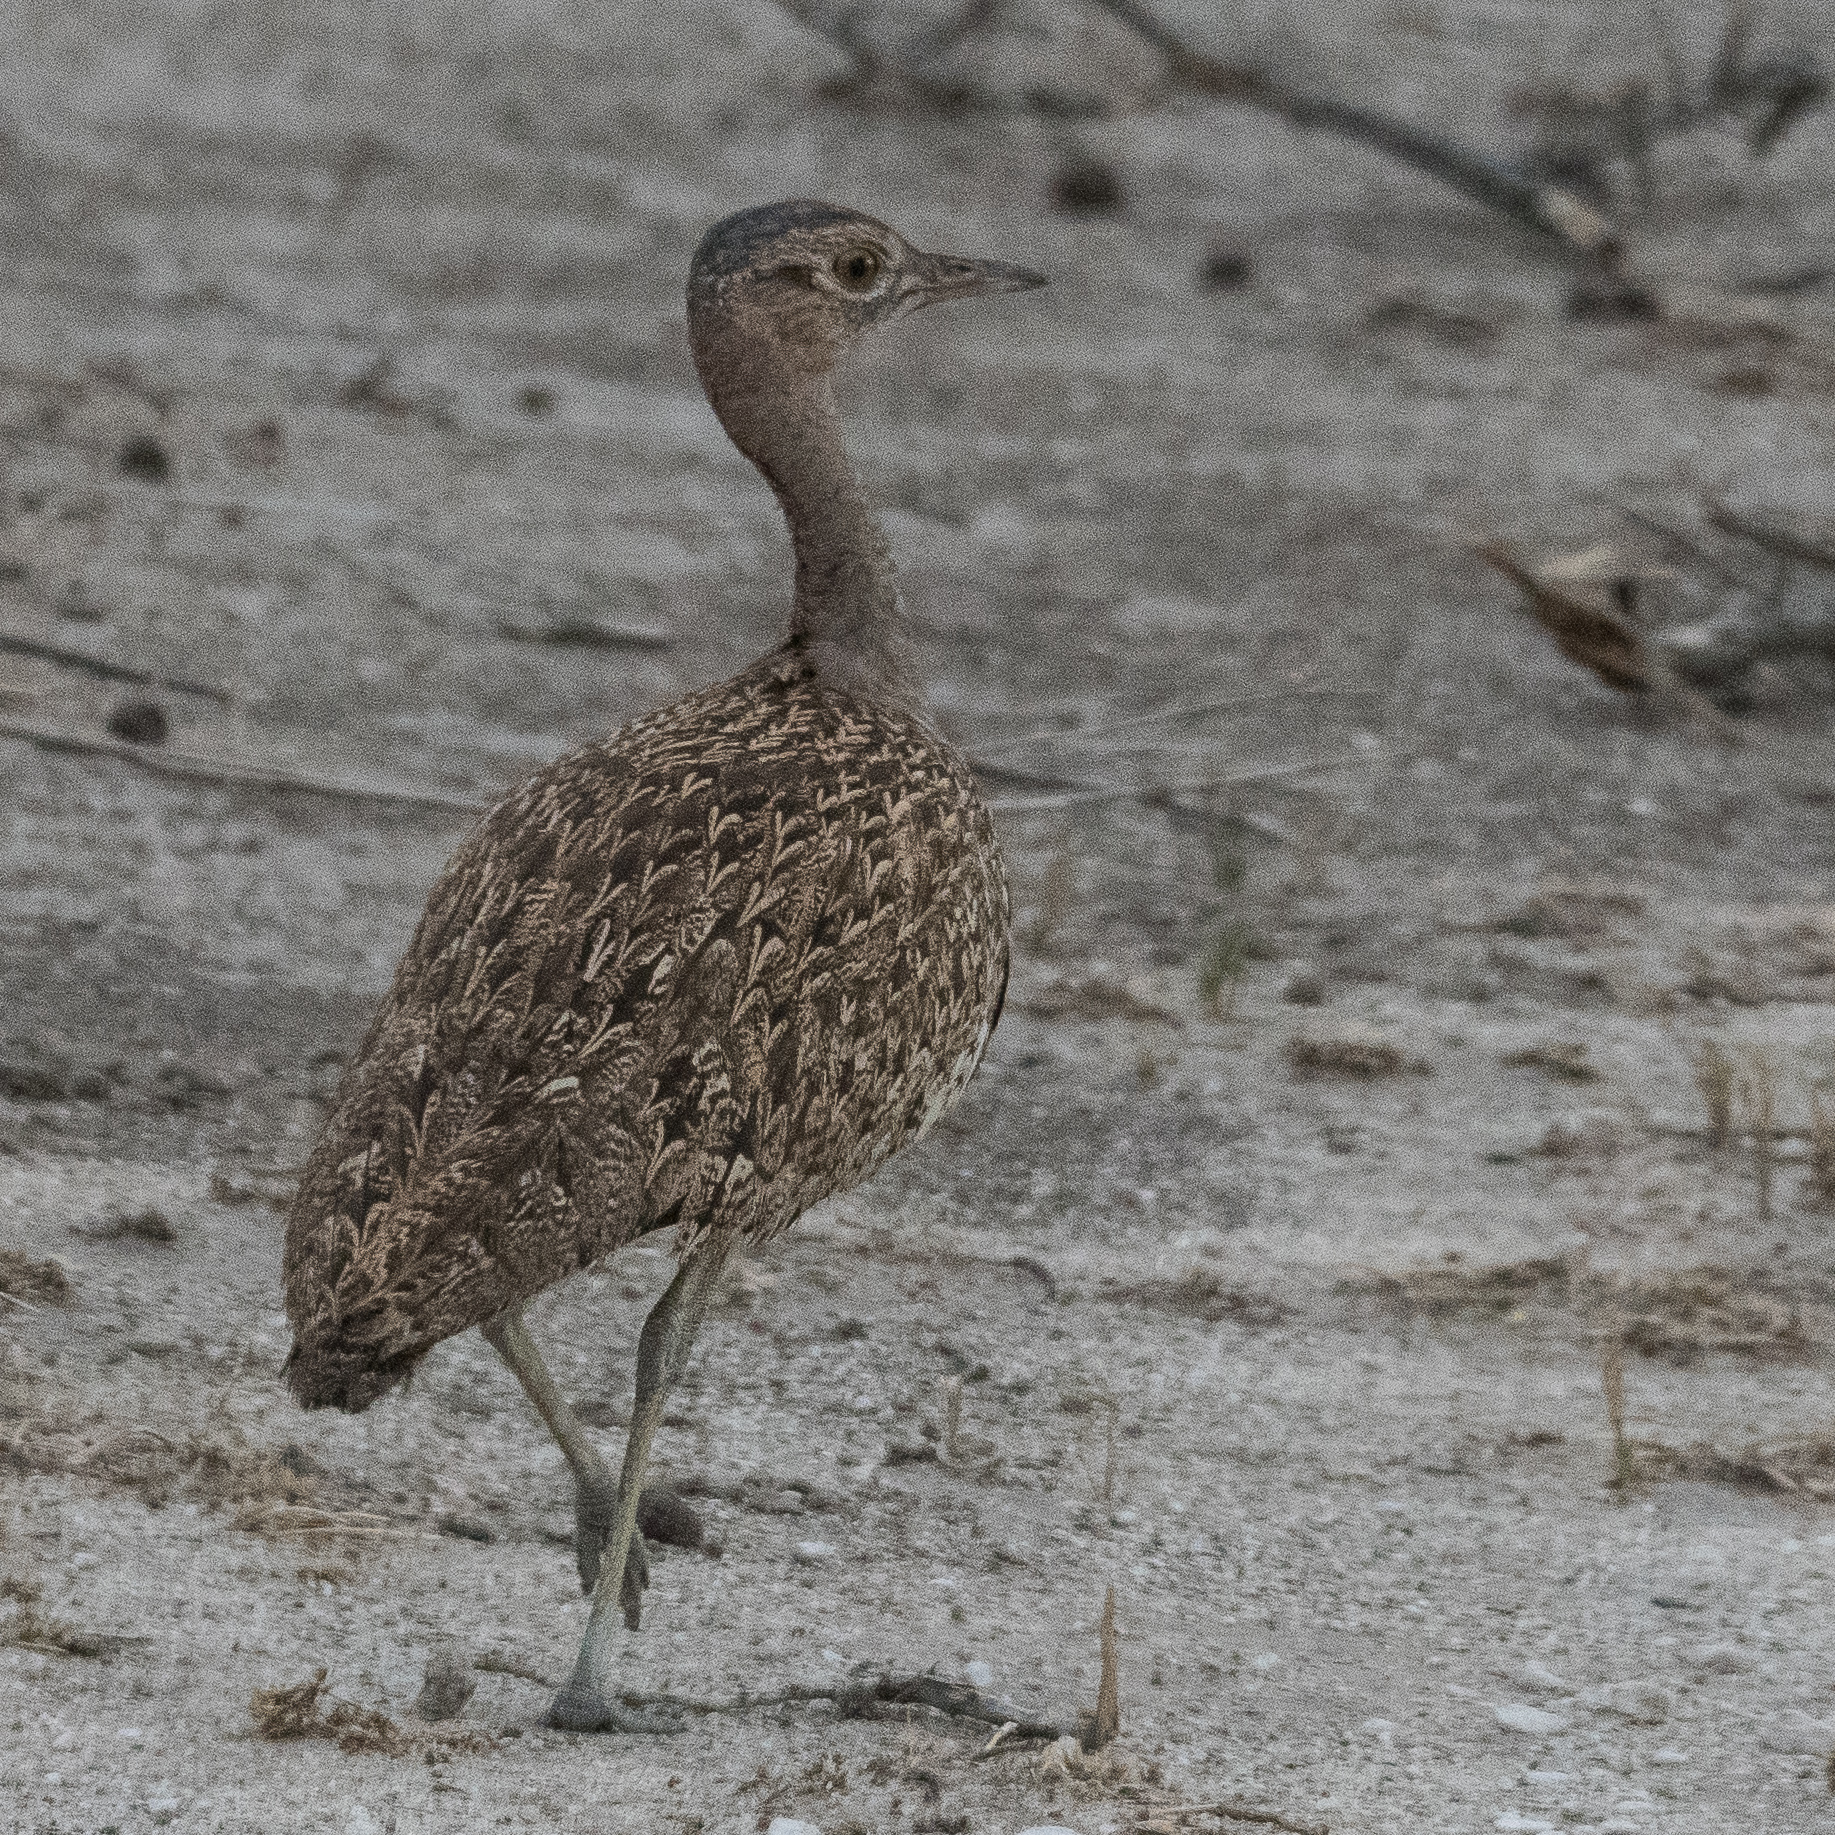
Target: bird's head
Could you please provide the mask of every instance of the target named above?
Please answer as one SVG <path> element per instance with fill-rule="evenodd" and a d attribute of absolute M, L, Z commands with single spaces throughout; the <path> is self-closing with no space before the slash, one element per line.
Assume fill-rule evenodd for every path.
<path fill-rule="evenodd" d="M 827 374 L 867 328 L 947 300 L 1044 286 L 1045 276 L 1002 262 L 925 253 L 870 215 L 815 201 L 793 200 L 749 209 L 725 218 L 708 230 L 693 259 L 688 290 L 690 333 L 705 377 L 709 358 L 733 334 L 775 346 L 782 358 L 811 375 Z"/>

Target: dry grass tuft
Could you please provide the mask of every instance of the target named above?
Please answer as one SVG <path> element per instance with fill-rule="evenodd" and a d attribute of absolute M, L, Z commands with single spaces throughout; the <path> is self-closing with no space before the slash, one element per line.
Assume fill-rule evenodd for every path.
<path fill-rule="evenodd" d="M 1045 954 L 1050 950 L 1074 908 L 1076 893 L 1076 855 L 1068 839 L 1054 850 L 1040 883 L 1035 915 L 1025 938 L 1028 947 L 1038 954 Z"/>
<path fill-rule="evenodd" d="M 146 1643 L 148 1639 L 83 1631 L 39 1611 L 41 1591 L 37 1584 L 12 1575 L 0 1576 L 0 1645 L 50 1654 L 89 1659 L 105 1658 L 130 1644 Z"/>
<path fill-rule="evenodd" d="M 72 1227 L 72 1234 L 100 1241 L 137 1240 L 160 1246 L 169 1246 L 177 1241 L 177 1231 L 165 1213 L 155 1206 L 149 1205 L 131 1210 L 119 1208 L 108 1211 L 91 1223 Z"/>
<path fill-rule="evenodd" d="M 1821 1092 L 1812 1090 L 1810 1097 L 1809 1162 L 1805 1184 L 1805 1199 L 1816 1208 L 1835 1211 L 1835 1100 L 1825 1103 Z"/>
<path fill-rule="evenodd" d="M 1340 1076 L 1369 1080 L 1399 1075 L 1412 1070 L 1426 1072 L 1426 1065 L 1409 1059 L 1399 1047 L 1385 1040 L 1356 1036 L 1310 1036 L 1295 1034 L 1287 1043 L 1286 1054 L 1294 1076 L 1306 1078 Z"/>
<path fill-rule="evenodd" d="M 309 1456 L 293 1445 L 280 1449 L 253 1447 L 237 1438 L 188 1433 L 175 1439 L 146 1426 L 120 1428 L 112 1420 L 61 1421 L 40 1417 L 21 1421 L 9 1434 L 0 1434 L 0 1469 L 41 1474 L 64 1474 L 85 1477 L 138 1496 L 149 1508 L 159 1509 L 179 1495 L 212 1509 L 302 1505 L 316 1500 L 320 1487 L 316 1468 Z"/>
<path fill-rule="evenodd" d="M 1614 1449 L 1614 1473 L 1608 1483 L 1620 1503 L 1627 1502 L 1638 1475 L 1637 1459 L 1626 1430 L 1626 1410 L 1624 1376 L 1624 1339 L 1622 1331 L 1615 1327 L 1604 1334 L 1601 1341 L 1601 1367 L 1602 1387 Z"/>
<path fill-rule="evenodd" d="M 330 1739 L 345 1753 L 405 1757 L 420 1745 L 429 1751 L 480 1752 L 495 1749 L 496 1740 L 477 1729 L 426 1731 L 411 1735 L 383 1712 L 336 1699 L 326 1706 L 321 1703 L 327 1672 L 322 1665 L 313 1677 L 296 1684 L 252 1691 L 249 1709 L 259 1738 L 275 1741 L 306 1738 Z"/>
<path fill-rule="evenodd" d="M 1195 1265 L 1176 1280 L 1154 1280 L 1132 1283 L 1104 1280 L 1101 1296 L 1107 1301 L 1132 1303 L 1214 1324 L 1230 1320 L 1255 1328 L 1279 1324 L 1286 1316 L 1287 1308 L 1270 1296 L 1251 1293 L 1228 1285 L 1214 1271 Z"/>
<path fill-rule="evenodd" d="M 1642 1354 L 1686 1366 L 1712 1350 L 1772 1360 L 1805 1357 L 1812 1349 L 1798 1310 L 1755 1287 L 1750 1275 L 1723 1266 L 1706 1265 L 1638 1280 L 1625 1288 L 1629 1309 L 1623 1324 L 1624 1344 Z"/>
<path fill-rule="evenodd" d="M 322 1665 L 313 1677 L 301 1683 L 251 1692 L 250 1709 L 258 1736 L 273 1742 L 297 1738 L 324 1738 L 334 1740 L 344 1752 L 403 1756 L 410 1748 L 410 1738 L 385 1714 L 344 1702 L 334 1702 L 328 1711 L 321 1710 L 320 1699 L 328 1671 Z"/>
<path fill-rule="evenodd" d="M 1558 1159 L 1603 1160 L 1621 1153 L 1627 1145 L 1625 1132 L 1618 1119 L 1611 1114 L 1597 1113 L 1555 1121 L 1549 1125 L 1538 1144 L 1537 1151 L 1546 1157 Z"/>
<path fill-rule="evenodd" d="M 1551 1040 L 1507 1054 L 1502 1061 L 1506 1066 L 1541 1069 L 1558 1078 L 1577 1083 L 1590 1083 L 1598 1080 L 1600 1073 L 1590 1059 L 1588 1047 L 1584 1042 Z"/>
<path fill-rule="evenodd" d="M 71 1298 L 72 1286 L 69 1277 L 62 1265 L 53 1259 L 34 1259 L 18 1251 L 0 1250 L 0 1295 L 27 1305 L 63 1305 Z"/>
<path fill-rule="evenodd" d="M 1707 1134 L 1710 1147 L 1717 1153 L 1725 1151 L 1732 1139 L 1735 1073 L 1732 1061 L 1716 1042 L 1707 1039 L 1698 1047 L 1693 1063 L 1695 1083 L 1707 1113 Z"/>
<path fill-rule="evenodd" d="M 1180 1027 L 1182 1023 L 1175 1014 L 1143 997 L 1112 975 L 1098 972 L 1081 975 L 1055 975 L 1017 1005 L 1020 1010 L 1036 1018 L 1098 1020 L 1116 1018 Z"/>
<path fill-rule="evenodd" d="M 1111 1583 L 1106 1590 L 1099 1634 L 1101 1670 L 1095 1710 L 1080 1716 L 1078 1743 L 1084 1753 L 1099 1753 L 1116 1739 L 1120 1730 L 1118 1655 L 1115 1589 Z"/>
<path fill-rule="evenodd" d="M 1730 1453 L 1704 1440 L 1679 1448 L 1652 1439 L 1632 1442 L 1640 1474 L 1654 1479 L 1693 1479 L 1776 1493 L 1799 1495 L 1819 1501 L 1835 1501 L 1835 1436 L 1805 1435 L 1753 1442 Z"/>
<path fill-rule="evenodd" d="M 1758 1214 L 1763 1222 L 1772 1218 L 1776 1159 L 1777 1091 L 1777 1072 L 1775 1056 L 1763 1048 L 1755 1048 L 1749 1053 L 1748 1064 L 1737 1083 L 1740 1111 L 1751 1146 L 1757 1190 Z"/>
<path fill-rule="evenodd" d="M 1582 946 L 1612 940 L 1617 932 L 1614 920 L 1642 916 L 1647 904 L 1641 895 L 1573 886 L 1555 886 L 1535 893 L 1513 912 L 1497 921 L 1496 929 L 1525 938 L 1559 938 Z"/>
<path fill-rule="evenodd" d="M 1565 1292 L 1584 1265 L 1584 1256 L 1531 1257 L 1504 1264 L 1466 1264 L 1458 1251 L 1449 1251 L 1441 1264 L 1393 1272 L 1373 1270 L 1346 1287 L 1364 1289 L 1430 1314 L 1447 1315 L 1469 1311 L 1509 1313 L 1536 1296 L 1544 1286 L 1559 1285 Z"/>

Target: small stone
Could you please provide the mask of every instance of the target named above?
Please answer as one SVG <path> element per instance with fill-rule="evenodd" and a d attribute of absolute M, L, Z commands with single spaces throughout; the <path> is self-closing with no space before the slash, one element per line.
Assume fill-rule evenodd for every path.
<path fill-rule="evenodd" d="M 1822 1757 L 1835 1750 L 1835 1721 L 1820 1719 L 1801 1709 L 1787 1709 L 1767 1719 L 1760 1727 L 1759 1741 L 1766 1749 L 1786 1754 Z"/>
<path fill-rule="evenodd" d="M 477 1686 L 477 1679 L 467 1653 L 457 1644 L 444 1644 L 432 1650 L 426 1663 L 422 1687 L 412 1709 L 422 1721 L 435 1722 L 453 1719 L 463 1712 Z"/>
<path fill-rule="evenodd" d="M 784 1817 L 776 1817 L 769 1824 L 765 1835 L 822 1835 L 821 1830 L 815 1825 L 799 1819 Z"/>
<path fill-rule="evenodd" d="M 1690 1758 L 1686 1751 L 1672 1747 L 1657 1749 L 1651 1756 L 1651 1762 L 1658 1765 L 1673 1766 L 1686 1764 Z"/>
<path fill-rule="evenodd" d="M 1199 271 L 1199 286 L 1206 291 L 1231 291 L 1248 285 L 1255 277 L 1254 257 L 1245 249 L 1235 244 L 1219 242 L 1210 248 Z"/>
<path fill-rule="evenodd" d="M 798 1565 L 813 1567 L 824 1566 L 832 1562 L 837 1551 L 833 1545 L 820 1541 L 811 1540 L 797 1543 L 794 1552 L 794 1558 Z"/>
<path fill-rule="evenodd" d="M 771 1494 L 765 1506 L 767 1512 L 771 1514 L 800 1515 L 806 1510 L 806 1501 L 802 1493 L 786 1487 Z"/>
<path fill-rule="evenodd" d="M 1495 1704 L 1494 1711 L 1498 1724 L 1508 1730 L 1536 1736 L 1550 1736 L 1566 1730 L 1568 1723 L 1562 1716 L 1525 1704 Z"/>
<path fill-rule="evenodd" d="M 118 453 L 117 468 L 122 475 L 139 478 L 149 482 L 165 482 L 170 476 L 172 467 L 169 452 L 163 443 L 152 434 L 134 434 L 125 440 Z"/>
<path fill-rule="evenodd" d="M 1326 1000 L 1326 985 L 1322 976 L 1309 966 L 1296 971 L 1288 980 L 1282 991 L 1282 998 L 1289 1003 L 1306 1006 L 1319 1006 Z"/>
<path fill-rule="evenodd" d="M 673 1487 L 665 1484 L 656 1484 L 643 1488 L 638 1501 L 637 1524 L 646 1541 L 693 1550 L 701 1549 L 705 1538 L 705 1528 L 701 1516 Z"/>
<path fill-rule="evenodd" d="M 109 733 L 115 737 L 136 745 L 157 746 L 165 744 L 169 735 L 169 719 L 164 709 L 158 703 L 142 698 L 127 698 L 116 704 L 109 716 L 107 726 Z"/>
<path fill-rule="evenodd" d="M 985 1691 L 993 1686 L 994 1674 L 991 1664 L 981 1658 L 968 1662 L 964 1667 L 964 1678 L 971 1686 L 980 1691 Z"/>
<path fill-rule="evenodd" d="M 1115 167 L 1106 161 L 1088 156 L 1075 156 L 1064 161 L 1053 175 L 1050 194 L 1052 206 L 1059 211 L 1071 214 L 1104 214 L 1120 211 L 1124 200 L 1122 181 Z"/>
<path fill-rule="evenodd" d="M 1387 1740 L 1395 1732 L 1395 1723 L 1387 1718 L 1379 1717 L 1371 1717 L 1360 1725 L 1359 1732 Z"/>
<path fill-rule="evenodd" d="M 1568 1693 L 1568 1684 L 1544 1665 L 1532 1660 L 1523 1664 L 1516 1673 L 1516 1679 L 1521 1685 L 1541 1692 L 1554 1693 Z"/>
<path fill-rule="evenodd" d="M 1495 1819 L 1493 1826 L 1498 1830 L 1518 1832 L 1518 1835 L 1543 1835 L 1556 1829 L 1558 1825 L 1546 1819 L 1522 1814 L 1514 1811 L 1507 1811 Z"/>
<path fill-rule="evenodd" d="M 354 1805 L 347 1814 L 344 1826 L 344 1835 L 383 1835 L 382 1826 L 374 1815 L 361 1805 Z"/>
<path fill-rule="evenodd" d="M 1643 1823 L 1629 1818 L 1614 1816 L 1597 1825 L 1599 1835 L 1642 1835 L 1645 1828 Z"/>
<path fill-rule="evenodd" d="M 1655 1725 L 1667 1719 L 1670 1709 L 1669 1697 L 1663 1689 L 1649 1682 L 1625 1681 L 1586 1690 L 1579 1696 L 1583 1704 L 1596 1710 L 1614 1713 L 1636 1724 Z"/>
<path fill-rule="evenodd" d="M 1691 1661 L 1698 1670 L 1715 1674 L 1736 1674 L 1748 1672 L 1756 1666 L 1753 1658 L 1735 1645 L 1724 1643 L 1709 1643 L 1697 1647 L 1691 1654 Z"/>

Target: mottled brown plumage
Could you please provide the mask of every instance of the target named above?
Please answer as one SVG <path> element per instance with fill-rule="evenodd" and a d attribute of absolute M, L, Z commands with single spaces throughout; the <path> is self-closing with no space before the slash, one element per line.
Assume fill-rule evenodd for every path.
<path fill-rule="evenodd" d="M 991 823 L 964 763 L 924 717 L 903 635 L 892 562 L 840 440 L 828 373 L 861 331 L 940 300 L 1041 284 L 1023 269 L 921 253 L 874 218 L 800 201 L 741 213 L 709 231 L 690 271 L 689 329 L 698 371 L 723 425 L 779 496 L 796 550 L 795 594 L 788 642 L 747 670 L 554 763 L 494 808 L 445 870 L 304 1174 L 285 1239 L 291 1388 L 305 1405 L 365 1409 L 440 1340 L 475 1324 L 506 1359 L 558 1441 L 576 1479 L 576 1554 L 594 1605 L 574 1674 L 551 1710 L 556 1724 L 581 1729 L 622 1725 L 608 1613 L 637 1625 L 646 1560 L 635 1520 L 649 1446 L 731 1243 L 769 1238 L 818 1199 L 858 1183 L 959 1098 L 997 1023 L 1007 972 L 1008 893 Z M 522 1301 L 647 1232 L 673 1226 L 680 1269 L 642 1330 L 630 1431 L 617 1484 L 544 1365 L 520 1315 Z"/>
<path fill-rule="evenodd" d="M 660 1226 L 675 1223 L 681 1250 L 710 1229 L 766 1239 L 823 1196 L 856 1184 L 930 1123 L 964 1088 L 995 1022 L 1006 972 L 1007 893 L 989 818 L 960 759 L 918 716 L 826 687 L 802 657 L 787 651 L 549 766 L 491 812 L 444 873 L 303 1178 L 288 1237 L 288 1301 L 299 1343 L 289 1377 L 302 1401 L 361 1408 L 404 1375 L 427 1349 Z"/>

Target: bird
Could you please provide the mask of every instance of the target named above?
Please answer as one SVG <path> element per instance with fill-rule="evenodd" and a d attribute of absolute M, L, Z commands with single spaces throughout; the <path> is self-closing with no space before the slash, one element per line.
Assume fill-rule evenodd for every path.
<path fill-rule="evenodd" d="M 284 1377 L 301 1405 L 360 1412 L 401 1384 L 434 1345 L 475 1325 L 508 1365 L 561 1449 L 575 1480 L 576 1560 L 592 1605 L 574 1668 L 549 1707 L 549 1724 L 585 1732 L 623 1727 L 614 1614 L 637 1629 L 648 1565 L 636 1518 L 651 1443 L 726 1262 L 737 1246 L 768 1242 L 817 1201 L 857 1185 L 952 1108 L 983 1059 L 1006 997 L 1010 902 L 998 837 L 967 763 L 927 715 L 888 546 L 847 454 L 833 392 L 833 371 L 865 332 L 945 301 L 1038 288 L 1046 277 L 1006 262 L 925 253 L 872 215 L 811 199 L 739 210 L 708 229 L 689 265 L 686 328 L 710 407 L 776 496 L 792 540 L 794 580 L 787 638 L 746 668 L 545 765 L 480 819 L 444 869 L 303 1170 L 285 1230 L 283 1285 L 293 1338 Z M 545 1365 L 522 1309 L 541 1290 L 658 1231 L 673 1231 L 674 1276 L 642 1325 L 627 1443 L 616 1480 Z"/>

